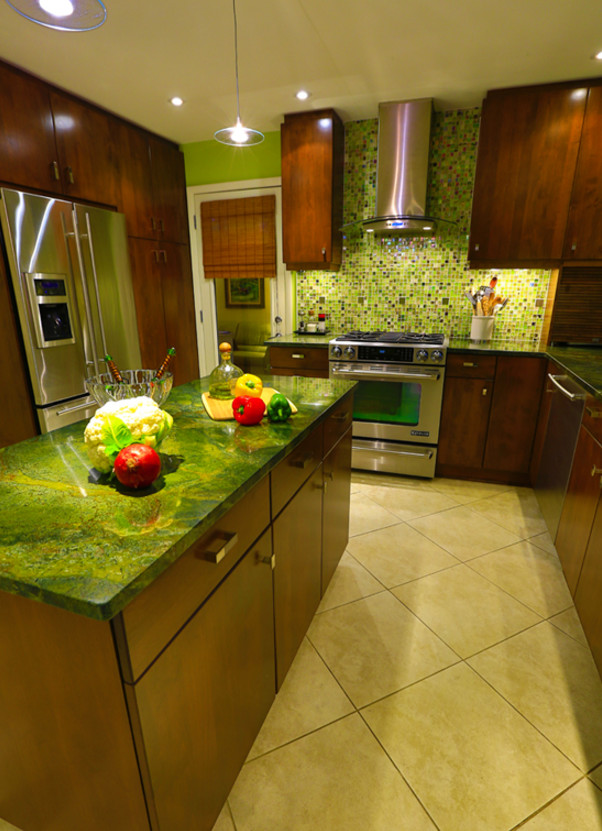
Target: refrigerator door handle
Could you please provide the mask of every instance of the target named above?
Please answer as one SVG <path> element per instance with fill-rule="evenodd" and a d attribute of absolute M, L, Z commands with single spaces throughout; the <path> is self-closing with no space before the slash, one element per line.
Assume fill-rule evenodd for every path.
<path fill-rule="evenodd" d="M 101 340 L 104 355 L 108 354 L 104 322 L 101 308 L 99 288 L 96 266 L 96 261 L 93 243 L 93 238 L 89 214 L 87 211 L 85 215 L 86 219 L 87 235 L 82 235 L 82 238 L 87 238 L 91 262 L 92 275 L 95 289 L 97 309 L 100 328 Z"/>
<path fill-rule="evenodd" d="M 79 267 L 86 317 L 87 322 L 90 334 L 90 343 L 95 374 L 100 374 L 98 355 L 96 353 L 96 340 L 90 304 L 90 300 L 88 291 L 85 266 L 81 247 L 81 243 L 76 214 L 74 208 L 72 214 L 72 219 L 75 230 L 74 237 L 75 245 Z"/>

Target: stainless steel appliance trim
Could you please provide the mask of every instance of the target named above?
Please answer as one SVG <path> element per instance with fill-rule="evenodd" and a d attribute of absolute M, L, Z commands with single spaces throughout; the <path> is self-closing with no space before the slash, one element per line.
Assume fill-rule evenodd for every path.
<path fill-rule="evenodd" d="M 340 367 L 335 364 L 331 366 L 332 375 L 348 376 L 354 379 L 371 381 L 382 380 L 394 382 L 412 381 L 439 381 L 441 376 L 441 372 L 437 370 L 430 372 L 426 371 L 416 372 L 409 370 L 401 371 L 397 369 L 364 369 L 346 368 Z"/>
<path fill-rule="evenodd" d="M 412 475 L 431 478 L 435 475 L 436 459 L 436 447 L 416 448 L 409 444 L 401 444 L 358 440 L 354 439 L 352 443 L 352 467 L 356 469 L 405 475 Z"/>
<path fill-rule="evenodd" d="M 561 393 L 571 401 L 580 400 L 584 400 L 586 397 L 585 393 L 581 392 L 574 393 L 569 391 L 566 387 L 561 384 L 558 379 L 568 380 L 568 376 L 564 375 L 556 376 L 548 373 L 548 379 L 558 388 Z"/>
<path fill-rule="evenodd" d="M 90 346 L 92 353 L 92 364 L 97 375 L 100 371 L 98 356 L 96 352 L 96 338 L 93 323 L 84 260 L 81 248 L 81 244 L 75 208 L 73 206 L 72 213 L 73 224 L 75 231 L 68 235 L 65 230 L 65 236 L 73 236 L 76 250 L 79 267 L 79 273 L 83 295 L 86 321 L 88 326 Z M 90 360 L 87 353 L 86 338 L 84 337 L 84 346 L 86 362 L 89 364 Z"/>
<path fill-rule="evenodd" d="M 88 409 L 90 407 L 95 405 L 95 402 L 92 398 L 88 397 L 84 402 L 74 406 L 58 408 L 55 412 L 56 416 L 61 416 L 84 409 Z"/>
<path fill-rule="evenodd" d="M 27 298 L 30 306 L 31 320 L 36 338 L 38 348 L 44 349 L 76 343 L 75 337 L 73 307 L 67 275 L 62 273 L 50 274 L 39 272 L 23 272 Z M 37 306 L 51 303 L 64 303 L 67 307 L 72 337 L 58 340 L 48 341 L 45 338 Z M 65 286 L 65 294 L 42 297 L 37 296 L 35 286 L 36 279 L 54 279 L 61 280 Z"/>
<path fill-rule="evenodd" d="M 86 210 L 85 216 L 87 231 L 87 235 L 81 235 L 81 239 L 87 239 L 90 254 L 92 275 L 95 289 L 96 301 L 99 320 L 99 325 L 101 336 L 101 341 L 103 349 L 103 357 L 108 354 L 107 344 L 100 300 L 99 286 L 96 267 L 96 262 L 93 243 L 93 238 L 89 214 Z M 83 261 L 82 268 L 83 270 Z"/>

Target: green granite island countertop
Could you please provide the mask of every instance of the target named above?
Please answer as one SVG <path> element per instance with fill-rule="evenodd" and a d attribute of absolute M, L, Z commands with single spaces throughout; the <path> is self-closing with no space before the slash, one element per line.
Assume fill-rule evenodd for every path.
<path fill-rule="evenodd" d="M 329 343 L 333 338 L 337 337 L 340 333 L 333 331 L 326 334 L 315 334 L 305 333 L 301 334 L 295 333 L 289 333 L 274 336 L 264 341 L 264 346 L 282 346 L 286 347 L 303 346 L 309 347 L 312 346 L 322 348 L 328 348 Z"/>
<path fill-rule="evenodd" d="M 0 590 L 34 599 L 99 620 L 109 620 L 167 568 L 322 421 L 337 402 L 351 393 L 354 383 L 328 379 L 264 376 L 264 382 L 289 396 L 299 411 L 284 424 L 270 424 L 265 418 L 259 426 L 245 427 L 234 421 L 212 421 L 204 410 L 200 394 L 208 389 L 207 379 L 174 388 L 164 408 L 174 416 L 174 427 L 160 448 L 164 472 L 149 489 L 139 492 L 125 489 L 116 481 L 93 481 L 83 437 L 86 420 L 0 450 Z"/>

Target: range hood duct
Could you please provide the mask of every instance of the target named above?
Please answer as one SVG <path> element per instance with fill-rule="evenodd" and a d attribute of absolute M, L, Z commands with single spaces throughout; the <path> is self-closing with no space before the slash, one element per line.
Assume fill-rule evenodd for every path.
<path fill-rule="evenodd" d="M 417 235 L 425 236 L 434 234 L 439 224 L 447 221 L 426 216 L 426 205 L 431 123 L 433 103 L 431 98 L 406 101 L 380 103 L 379 111 L 376 206 L 376 217 L 353 224 L 361 224 L 364 230 L 380 234 Z"/>

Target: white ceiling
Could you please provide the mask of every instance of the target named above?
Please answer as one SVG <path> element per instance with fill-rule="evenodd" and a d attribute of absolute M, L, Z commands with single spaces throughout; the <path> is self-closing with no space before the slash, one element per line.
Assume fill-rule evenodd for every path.
<path fill-rule="evenodd" d="M 489 88 L 602 76 L 602 64 L 590 58 L 602 48 L 602 2 L 598 0 L 316 0 L 237 0 L 241 118 L 246 125 L 263 131 L 278 130 L 284 113 L 323 107 L 335 107 L 345 121 L 376 117 L 379 101 L 432 97 L 438 110 L 478 106 Z M 0 57 L 179 143 L 211 139 L 215 130 L 234 124 L 236 113 L 232 0 L 106 0 L 108 19 L 97 31 L 72 33 L 59 32 L 28 22 L 0 0 Z M 309 101 L 300 104 L 293 95 L 301 85 L 313 92 Z M 175 94 L 186 100 L 179 110 L 167 102 Z"/>

